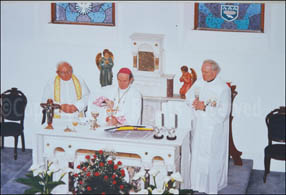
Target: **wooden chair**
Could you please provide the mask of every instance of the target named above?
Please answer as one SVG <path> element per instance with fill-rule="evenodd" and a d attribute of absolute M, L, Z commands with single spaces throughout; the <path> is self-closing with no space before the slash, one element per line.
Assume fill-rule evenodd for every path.
<path fill-rule="evenodd" d="M 1 131 L 0 131 L 2 139 L 2 148 L 4 148 L 4 137 L 7 136 L 14 136 L 15 140 L 14 145 L 14 158 L 16 161 L 17 157 L 17 154 L 18 136 L 21 136 L 22 146 L 22 151 L 25 151 L 24 130 L 24 122 L 25 110 L 27 102 L 27 98 L 26 97 L 21 91 L 17 90 L 17 88 L 13 88 L 9 90 L 8 90 L 1 94 Z"/>
<path fill-rule="evenodd" d="M 272 141 L 279 142 L 284 142 L 285 144 L 285 123 L 286 111 L 285 106 L 274 110 L 267 115 L 266 118 L 266 123 L 268 131 L 268 145 L 265 147 L 264 152 L 264 164 L 265 168 L 264 177 L 263 179 L 265 184 L 267 175 L 270 171 L 270 163 L 271 159 L 282 160 L 286 161 L 286 145 L 284 144 L 272 144 Z"/>
<path fill-rule="evenodd" d="M 231 109 L 229 121 L 229 156 L 231 156 L 233 160 L 235 165 L 242 166 L 243 163 L 241 158 L 242 152 L 237 149 L 234 143 L 232 133 L 232 125 L 233 115 L 232 117 L 233 102 L 238 93 L 236 90 L 236 85 L 231 85 L 231 83 L 227 83 L 228 85 L 231 89 Z"/>

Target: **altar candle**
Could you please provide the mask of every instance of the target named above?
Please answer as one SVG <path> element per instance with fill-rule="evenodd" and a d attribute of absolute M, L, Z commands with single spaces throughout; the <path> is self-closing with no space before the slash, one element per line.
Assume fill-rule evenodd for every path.
<path fill-rule="evenodd" d="M 161 113 L 162 128 L 163 126 L 164 128 L 164 113 Z"/>
<path fill-rule="evenodd" d="M 169 112 L 168 113 L 164 113 L 165 115 L 165 119 L 167 119 L 163 122 L 165 122 L 165 126 L 167 129 L 174 128 L 175 122 L 174 124 L 175 120 L 175 115 L 173 113 Z"/>
<path fill-rule="evenodd" d="M 179 115 L 175 114 L 175 128 L 179 127 L 178 126 L 178 116 Z"/>
<path fill-rule="evenodd" d="M 156 127 L 160 127 L 158 128 L 162 127 L 162 118 L 161 120 L 162 116 L 162 113 L 160 112 L 156 112 L 155 117 L 155 123 Z"/>

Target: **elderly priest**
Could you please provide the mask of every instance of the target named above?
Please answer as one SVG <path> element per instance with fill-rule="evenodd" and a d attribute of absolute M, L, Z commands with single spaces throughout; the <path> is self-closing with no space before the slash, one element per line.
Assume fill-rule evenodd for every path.
<path fill-rule="evenodd" d="M 195 117 L 195 125 L 192 138 L 191 171 L 191 189 L 196 191 L 203 192 L 210 194 L 216 194 L 218 191 L 227 186 L 228 160 L 229 127 L 229 119 L 231 104 L 231 90 L 224 81 L 217 77 L 220 69 L 218 64 L 212 60 L 205 60 L 201 68 L 203 79 L 196 82 L 186 96 L 188 106 L 191 107 Z"/>
<path fill-rule="evenodd" d="M 73 68 L 69 63 L 65 62 L 60 62 L 57 67 L 57 72 L 56 70 L 57 75 L 50 80 L 45 86 L 42 101 L 45 102 L 49 99 L 51 99 L 57 104 L 61 105 L 60 111 L 56 111 L 54 115 L 55 118 L 59 118 L 62 116 L 68 116 L 69 114 L 79 112 L 81 116 L 86 108 L 87 110 L 88 99 L 90 92 L 89 88 L 83 80 L 73 74 Z"/>
<path fill-rule="evenodd" d="M 142 95 L 132 84 L 134 80 L 133 75 L 130 69 L 126 68 L 121 68 L 117 74 L 118 86 L 112 89 L 113 91 L 111 97 L 105 100 L 109 108 L 113 111 L 114 115 L 106 118 L 107 124 L 111 126 L 116 125 L 125 124 L 136 125 L 140 124 L 141 120 L 142 104 Z"/>

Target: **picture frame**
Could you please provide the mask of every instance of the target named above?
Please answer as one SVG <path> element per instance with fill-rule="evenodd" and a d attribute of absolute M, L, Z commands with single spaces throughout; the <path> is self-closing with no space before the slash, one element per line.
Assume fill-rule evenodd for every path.
<path fill-rule="evenodd" d="M 51 23 L 56 24 L 65 24 L 86 25 L 109 26 L 115 26 L 115 3 L 107 2 L 103 3 L 95 2 L 89 2 L 65 3 L 60 2 L 58 3 L 51 3 Z"/>
<path fill-rule="evenodd" d="M 265 7 L 264 3 L 230 3 L 224 2 L 222 3 L 195 3 L 194 10 L 195 14 L 194 19 L 194 30 L 206 30 L 217 31 L 240 32 L 247 32 L 264 33 L 264 15 Z"/>

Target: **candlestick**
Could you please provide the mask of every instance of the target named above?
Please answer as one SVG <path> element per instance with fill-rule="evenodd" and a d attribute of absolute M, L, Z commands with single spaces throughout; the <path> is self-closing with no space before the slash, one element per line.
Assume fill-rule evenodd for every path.
<path fill-rule="evenodd" d="M 175 128 L 179 127 L 178 126 L 178 116 L 179 115 L 175 114 Z"/>
<path fill-rule="evenodd" d="M 162 128 L 163 126 L 164 128 L 164 113 L 161 113 Z"/>
<path fill-rule="evenodd" d="M 155 123 L 156 127 L 161 128 L 162 126 L 162 118 L 161 120 L 162 116 L 161 115 L 162 113 L 157 111 L 155 115 Z"/>
<path fill-rule="evenodd" d="M 154 130 L 155 130 L 155 133 L 153 137 L 156 139 L 161 139 L 165 136 L 161 133 L 162 127 L 164 124 L 163 117 L 164 119 L 164 114 L 162 112 L 158 112 L 158 110 L 155 115 L 155 120 L 156 126 Z"/>

